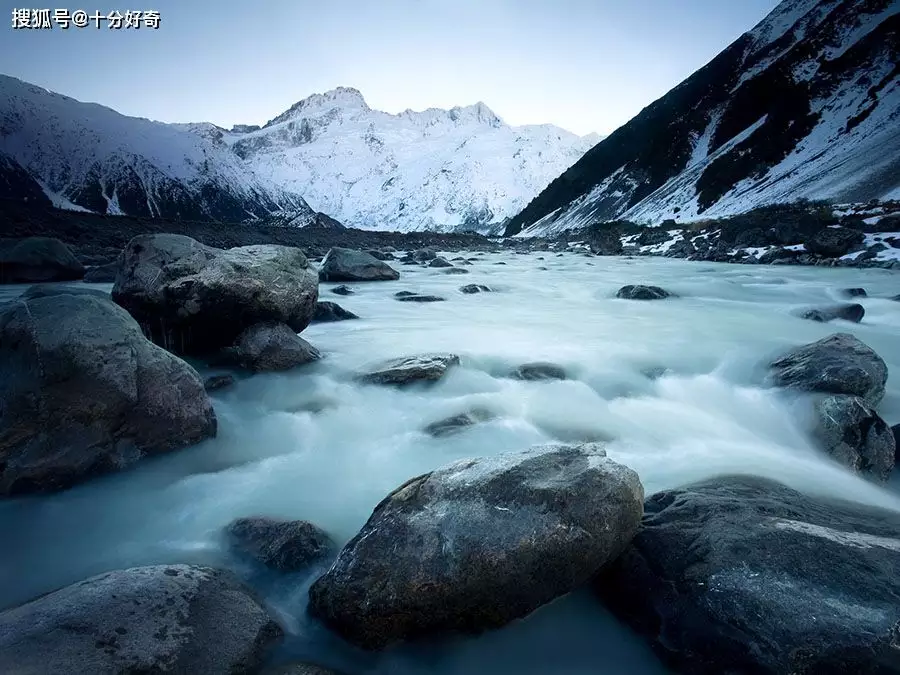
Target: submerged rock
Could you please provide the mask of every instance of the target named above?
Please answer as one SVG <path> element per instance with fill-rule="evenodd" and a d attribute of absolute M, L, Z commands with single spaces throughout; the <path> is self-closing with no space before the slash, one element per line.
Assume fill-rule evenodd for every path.
<path fill-rule="evenodd" d="M 888 373 L 886 363 L 872 349 L 849 333 L 838 333 L 812 343 L 793 349 L 770 364 L 768 382 L 775 386 L 792 388 L 812 392 L 853 395 L 860 397 L 871 406 L 878 406 L 884 395 Z"/>
<path fill-rule="evenodd" d="M 147 340 L 131 316 L 98 292 L 82 289 L 75 295 L 53 288 L 37 290 L 0 307 L 0 416 L 0 496 L 63 489 L 96 475 L 124 469 L 146 456 L 160 454 L 190 445 L 216 435 L 216 418 L 199 374 L 188 364 Z"/>
<path fill-rule="evenodd" d="M 324 281 L 378 281 L 395 280 L 400 278 L 400 274 L 384 262 L 365 252 L 339 247 L 333 247 L 328 252 L 322 262 L 319 272 L 319 278 Z"/>
<path fill-rule="evenodd" d="M 567 374 L 564 368 L 556 364 L 545 362 L 534 362 L 521 365 L 510 376 L 516 379 L 531 381 L 552 380 L 563 380 L 567 379 Z"/>
<path fill-rule="evenodd" d="M 333 322 L 360 318 L 358 316 L 342 307 L 336 303 L 327 301 L 319 301 L 316 305 L 316 309 L 311 323 Z"/>
<path fill-rule="evenodd" d="M 595 445 L 548 446 L 486 458 L 463 460 L 406 482 L 385 498 L 375 509 L 365 526 L 342 550 L 332 567 L 310 587 L 310 611 L 348 640 L 371 650 L 399 641 L 443 631 L 475 632 L 499 627 L 580 586 L 628 545 L 638 526 L 642 511 L 643 489 L 635 472 L 606 458 L 604 452 Z"/>
<path fill-rule="evenodd" d="M 445 298 L 439 296 L 410 293 L 398 294 L 395 295 L 395 299 L 402 302 L 412 302 L 421 303 L 440 302 L 445 301 Z"/>
<path fill-rule="evenodd" d="M 208 392 L 216 391 L 231 387 L 235 384 L 235 379 L 233 375 L 227 374 L 212 375 L 204 380 L 204 389 Z"/>
<path fill-rule="evenodd" d="M 673 297 L 673 294 L 657 286 L 635 285 L 626 285 L 617 292 L 616 297 L 621 299 L 638 300 L 652 300 Z"/>
<path fill-rule="evenodd" d="M 846 466 L 859 473 L 869 475 L 878 480 L 887 480 L 895 463 L 895 441 L 891 429 L 865 401 L 856 396 L 830 395 L 815 402 L 816 424 L 815 435 L 825 451 Z"/>
<path fill-rule="evenodd" d="M 657 654 L 677 672 L 705 675 L 728 673 L 895 673 L 900 665 L 895 642 L 900 616 L 900 521 L 896 513 L 800 493 L 775 482 L 755 477 L 733 476 L 716 478 L 680 489 L 660 492 L 647 499 L 642 527 L 625 553 L 596 577 L 595 589 L 610 609 L 636 631 L 650 639 Z"/>
<path fill-rule="evenodd" d="M 160 565 L 107 572 L 49 593 L 23 605 L 0 613 L 0 673 L 252 673 L 262 664 L 264 650 L 282 636 L 282 631 L 251 591 L 228 572 L 212 568 L 186 565 Z"/>
<path fill-rule="evenodd" d="M 859 323 L 865 315 L 865 310 L 863 306 L 859 304 L 854 303 L 852 304 L 840 304 L 804 310 L 799 313 L 800 318 L 826 323 L 836 319 L 846 320 L 851 322 Z"/>
<path fill-rule="evenodd" d="M 867 293 L 865 289 L 860 287 L 854 288 L 846 288 L 841 290 L 841 293 L 847 297 L 867 297 Z"/>
<path fill-rule="evenodd" d="M 326 533 L 311 523 L 301 520 L 290 521 L 263 517 L 249 517 L 235 520 L 227 527 L 227 533 L 237 549 L 267 567 L 284 572 L 296 571 L 324 558 L 334 549 L 334 543 Z"/>
<path fill-rule="evenodd" d="M 239 335 L 233 347 L 225 351 L 223 357 L 225 361 L 232 361 L 242 367 L 255 372 L 271 372 L 287 370 L 319 360 L 322 356 L 318 350 L 302 338 L 290 327 L 282 323 L 268 322 L 249 327 Z"/>
<path fill-rule="evenodd" d="M 466 412 L 443 419 L 429 424 L 424 428 L 424 432 L 432 436 L 441 437 L 451 435 L 460 432 L 466 428 L 495 418 L 496 414 L 486 408 L 474 408 Z"/>
<path fill-rule="evenodd" d="M 85 268 L 68 247 L 58 239 L 43 237 L 30 237 L 22 239 L 14 239 L 0 238 L 0 283 L 29 283 L 76 280 L 84 276 Z"/>
<path fill-rule="evenodd" d="M 446 260 L 445 258 L 439 256 L 430 260 L 427 267 L 434 268 L 451 268 L 453 267 L 452 263 Z"/>
<path fill-rule="evenodd" d="M 356 292 L 348 286 L 344 285 L 340 285 L 331 289 L 332 293 L 344 296 L 352 295 Z"/>
<path fill-rule="evenodd" d="M 395 359 L 384 363 L 374 371 L 361 376 L 360 381 L 371 384 L 394 385 L 404 385 L 422 381 L 433 382 L 442 378 L 450 368 L 459 364 L 459 356 L 451 354 L 427 354 Z"/>
<path fill-rule="evenodd" d="M 469 271 L 458 267 L 452 267 L 445 270 L 443 274 L 452 275 L 456 275 L 469 274 Z"/>
<path fill-rule="evenodd" d="M 190 238 L 178 235 L 162 234 L 134 237 L 124 250 L 121 267 L 112 292 L 113 299 L 133 315 L 156 343 L 178 353 L 211 353 L 232 344 L 241 332 L 255 324 L 273 321 L 285 324 L 298 333 L 310 323 L 318 296 L 318 276 L 301 249 L 272 245 L 247 246 L 225 250 L 205 246 Z"/>
<path fill-rule="evenodd" d="M 474 294 L 484 292 L 490 292 L 493 290 L 486 285 L 476 284 L 469 284 L 461 287 L 459 290 L 464 294 Z"/>

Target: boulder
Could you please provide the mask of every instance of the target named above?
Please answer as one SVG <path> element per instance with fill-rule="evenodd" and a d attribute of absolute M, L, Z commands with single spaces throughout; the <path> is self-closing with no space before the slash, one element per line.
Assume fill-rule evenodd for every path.
<path fill-rule="evenodd" d="M 867 297 L 867 291 L 863 288 L 858 287 L 856 288 L 849 288 L 841 289 L 841 294 L 847 297 Z"/>
<path fill-rule="evenodd" d="M 265 566 L 283 572 L 290 572 L 300 570 L 326 557 L 335 547 L 334 543 L 326 533 L 311 523 L 301 520 L 290 521 L 264 517 L 249 517 L 235 520 L 227 528 L 227 533 L 236 549 Z"/>
<path fill-rule="evenodd" d="M 345 285 L 340 285 L 331 289 L 331 292 L 339 295 L 346 296 L 355 294 L 355 291 L 351 288 Z"/>
<path fill-rule="evenodd" d="M 624 550 L 637 530 L 642 512 L 643 489 L 636 473 L 612 461 L 595 445 L 547 446 L 485 458 L 462 460 L 404 483 L 382 501 L 359 533 L 340 552 L 334 564 L 309 590 L 311 612 L 348 640 L 367 649 L 377 649 L 398 641 L 445 631 L 477 632 L 501 626 L 582 585 Z"/>
<path fill-rule="evenodd" d="M 451 263 L 444 258 L 439 256 L 430 260 L 427 266 L 433 268 L 449 268 L 453 267 L 452 263 Z"/>
<path fill-rule="evenodd" d="M 854 229 L 837 226 L 830 226 L 818 230 L 805 240 L 806 249 L 810 252 L 821 256 L 835 258 L 842 256 L 857 248 L 863 243 L 864 235 L 861 231 Z"/>
<path fill-rule="evenodd" d="M 426 248 L 424 249 L 419 249 L 412 252 L 409 257 L 413 260 L 417 262 L 426 262 L 435 259 L 437 256 L 436 252 L 431 249 Z"/>
<path fill-rule="evenodd" d="M 376 249 L 370 249 L 365 252 L 379 260 L 383 261 L 387 260 L 391 260 L 396 257 L 391 253 L 384 252 Z"/>
<path fill-rule="evenodd" d="M 451 275 L 456 275 L 469 274 L 468 270 L 457 267 L 452 267 L 444 270 L 444 274 Z"/>
<path fill-rule="evenodd" d="M 855 303 L 845 303 L 803 310 L 798 315 L 799 317 L 805 319 L 823 323 L 838 319 L 859 323 L 865 315 L 865 310 L 862 305 Z"/>
<path fill-rule="evenodd" d="M 316 309 L 311 323 L 333 322 L 360 318 L 358 316 L 342 307 L 336 303 L 327 301 L 319 301 L 316 305 Z"/>
<path fill-rule="evenodd" d="M 231 387 L 235 384 L 235 379 L 233 375 L 227 374 L 221 374 L 208 377 L 204 381 L 204 389 L 208 392 L 216 391 Z"/>
<path fill-rule="evenodd" d="M 247 246 L 225 250 L 208 247 L 188 237 L 168 234 L 138 236 L 131 240 L 123 252 L 122 263 L 112 293 L 113 299 L 133 315 L 155 342 L 176 353 L 191 354 L 210 353 L 232 344 L 242 331 L 257 323 L 274 321 L 286 324 L 298 333 L 310 323 L 318 295 L 318 281 L 316 273 L 301 250 L 293 247 L 270 245 Z"/>
<path fill-rule="evenodd" d="M 622 620 L 650 640 L 655 651 L 674 671 L 696 675 L 720 675 L 724 673 L 831 673 L 895 673 L 900 667 L 896 638 L 900 612 L 900 523 L 896 513 L 801 493 L 772 481 L 749 476 L 728 476 L 653 495 L 645 502 L 643 526 L 624 554 L 600 573 L 593 584 L 602 601 Z"/>
<path fill-rule="evenodd" d="M 42 237 L 31 237 L 22 239 L 14 239 L 0 238 L 0 283 L 28 283 L 75 280 L 80 279 L 84 276 L 85 268 L 68 247 L 58 239 Z"/>
<path fill-rule="evenodd" d="M 882 481 L 887 480 L 895 464 L 896 443 L 892 431 L 871 406 L 858 396 L 830 395 L 815 401 L 816 425 L 814 434 L 824 450 L 838 461 L 854 471 Z"/>
<path fill-rule="evenodd" d="M 565 369 L 556 364 L 545 362 L 534 362 L 521 365 L 510 376 L 516 379 L 531 381 L 552 380 L 564 380 L 568 378 Z"/>
<path fill-rule="evenodd" d="M 319 278 L 324 281 L 372 281 L 395 280 L 400 278 L 400 274 L 384 262 L 374 257 L 368 253 L 347 248 L 333 247 L 328 252 L 322 262 L 319 272 Z"/>
<path fill-rule="evenodd" d="M 621 299 L 638 300 L 651 300 L 662 299 L 675 296 L 673 294 L 657 286 L 637 285 L 626 285 L 618 291 L 616 297 Z"/>
<path fill-rule="evenodd" d="M 122 308 L 88 290 L 73 294 L 45 289 L 0 306 L 0 406 L 0 496 L 63 489 L 95 475 L 123 469 L 147 456 L 160 454 L 190 445 L 216 435 L 216 418 L 199 374 L 183 361 L 148 341 L 135 321 Z"/>
<path fill-rule="evenodd" d="M 284 371 L 313 362 L 321 358 L 320 352 L 297 334 L 294 330 L 285 324 L 274 322 L 265 322 L 249 327 L 238 336 L 234 346 L 223 353 L 224 361 L 233 363 L 255 372 L 267 372 Z"/>
<path fill-rule="evenodd" d="M 588 234 L 587 242 L 591 252 L 597 255 L 612 256 L 621 255 L 623 250 L 620 232 L 616 229 L 605 228 L 593 230 Z"/>
<path fill-rule="evenodd" d="M 451 354 L 427 354 L 395 359 L 382 364 L 375 370 L 364 375 L 359 378 L 363 383 L 386 385 L 405 385 L 420 382 L 434 382 L 440 380 L 451 367 L 459 365 L 459 356 Z"/>
<path fill-rule="evenodd" d="M 446 418 L 429 424 L 424 428 L 424 432 L 435 437 L 441 437 L 451 435 L 482 422 L 488 421 L 496 417 L 495 413 L 487 409 L 478 407 L 463 413 Z"/>
<path fill-rule="evenodd" d="M 491 289 L 487 286 L 479 284 L 469 284 L 461 287 L 459 290 L 464 294 L 474 294 L 484 292 L 491 292 Z"/>
<path fill-rule="evenodd" d="M 0 673 L 178 673 L 252 673 L 262 664 L 265 649 L 281 637 L 282 631 L 250 590 L 225 570 L 188 565 L 161 565 L 108 572 L 65 587 L 0 614 Z"/>
<path fill-rule="evenodd" d="M 886 363 L 872 349 L 849 333 L 838 333 L 815 342 L 793 349 L 771 363 L 768 378 L 768 384 L 813 392 L 858 396 L 871 406 L 877 406 L 884 395 L 888 373 Z"/>
<path fill-rule="evenodd" d="M 641 233 L 637 240 L 640 245 L 656 245 L 667 241 L 672 238 L 667 229 L 660 227 L 646 227 Z"/>
<path fill-rule="evenodd" d="M 115 262 L 102 265 L 94 266 L 87 268 L 82 279 L 86 283 L 114 283 L 118 272 L 119 266 L 119 262 Z"/>

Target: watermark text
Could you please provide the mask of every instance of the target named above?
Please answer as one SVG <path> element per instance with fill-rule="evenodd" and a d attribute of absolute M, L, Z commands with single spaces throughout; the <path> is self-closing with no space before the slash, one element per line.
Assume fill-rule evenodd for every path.
<path fill-rule="evenodd" d="M 12 8 L 11 25 L 14 30 L 42 30 L 82 28 L 110 29 L 114 30 L 158 29 L 160 25 L 160 12 L 155 10 L 128 10 L 124 11 L 114 10 L 106 12 L 95 11 L 91 13 L 85 10 L 54 9 Z"/>

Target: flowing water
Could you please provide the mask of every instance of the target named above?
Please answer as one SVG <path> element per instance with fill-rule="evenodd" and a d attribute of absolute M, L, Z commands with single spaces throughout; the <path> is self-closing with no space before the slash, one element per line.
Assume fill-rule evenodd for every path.
<path fill-rule="evenodd" d="M 5 553 L 0 564 L 0 608 L 107 569 L 163 562 L 194 562 L 231 567 L 261 590 L 290 632 L 278 656 L 308 658 L 352 673 L 530 674 L 664 673 L 645 645 L 614 620 L 585 590 L 564 598 L 505 628 L 472 638 L 446 638 L 369 655 L 349 647 L 305 615 L 305 596 L 315 572 L 277 577 L 262 575 L 232 557 L 222 541 L 221 528 L 238 516 L 264 515 L 311 520 L 342 543 L 355 533 L 384 495 L 407 479 L 457 459 L 522 449 L 548 440 L 606 440 L 609 456 L 638 470 L 648 494 L 725 472 L 751 473 L 778 479 L 794 487 L 900 510 L 898 494 L 855 477 L 815 449 L 806 432 L 803 402 L 760 386 L 765 361 L 782 350 L 840 331 L 852 332 L 881 354 L 893 374 L 880 412 L 889 424 L 900 422 L 900 303 L 886 299 L 900 292 L 896 272 L 872 270 L 726 265 L 653 258 L 590 258 L 571 253 L 515 255 L 507 252 L 478 256 L 468 275 L 446 275 L 442 270 L 403 266 L 400 281 L 351 284 L 358 292 L 349 298 L 335 295 L 322 283 L 321 299 L 337 301 L 362 319 L 310 326 L 302 335 L 326 354 L 320 363 L 288 373 L 246 377 L 213 398 L 219 421 L 218 438 L 63 493 L 0 503 L 0 527 Z M 463 363 L 436 386 L 401 390 L 355 384 L 352 375 L 387 358 L 436 351 L 457 352 Z M 791 315 L 796 308 L 840 301 L 839 288 L 866 287 L 864 323 L 817 324 Z M 490 408 L 498 417 L 452 436 L 434 439 L 421 431 L 427 424 L 477 407 Z M 559 363 L 573 376 L 568 381 L 524 382 L 504 377 L 518 364 L 541 360 Z M 627 283 L 654 283 L 678 294 L 679 298 L 650 302 L 615 300 L 615 290 Z M 399 303 L 391 295 L 401 289 L 446 296 L 446 303 Z M 464 296 L 457 288 L 468 283 L 485 283 L 497 292 Z"/>

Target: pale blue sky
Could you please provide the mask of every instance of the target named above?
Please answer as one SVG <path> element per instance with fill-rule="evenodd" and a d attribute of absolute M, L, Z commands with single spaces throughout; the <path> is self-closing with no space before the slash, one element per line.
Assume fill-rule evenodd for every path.
<path fill-rule="evenodd" d="M 0 0 L 5 16 L 0 38 L 0 71 L 82 100 L 103 103 L 125 114 L 167 121 L 209 121 L 228 127 L 235 123 L 264 123 L 304 97 L 342 85 L 359 88 L 371 107 L 391 112 L 470 104 L 482 100 L 510 124 L 551 122 L 578 133 L 609 133 L 701 66 L 766 15 L 778 3 L 774 0 L 397 0 L 219 0 L 157 0 L 68 5 L 69 10 L 156 9 L 162 16 L 159 30 L 119 31 L 91 28 L 43 31 L 11 30 L 11 8 L 47 6 Z"/>

